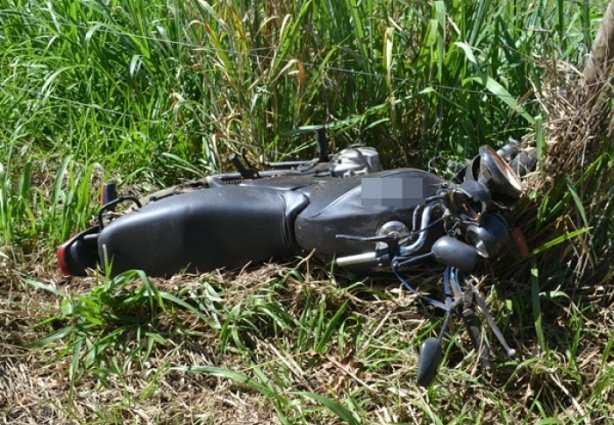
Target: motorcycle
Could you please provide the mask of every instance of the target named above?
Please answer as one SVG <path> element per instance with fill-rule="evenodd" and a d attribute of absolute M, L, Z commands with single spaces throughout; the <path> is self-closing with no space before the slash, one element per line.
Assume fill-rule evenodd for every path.
<path fill-rule="evenodd" d="M 441 341 L 452 314 L 460 314 L 466 324 L 472 342 L 483 365 L 490 364 L 490 353 L 475 311 L 479 307 L 488 325 L 509 356 L 515 355 L 491 315 L 484 300 L 472 283 L 470 272 L 482 258 L 495 259 L 506 247 L 517 254 L 527 250 L 521 238 L 510 229 L 505 216 L 521 196 L 522 186 L 515 169 L 525 173 L 534 162 L 525 152 L 518 153 L 517 144 L 510 143 L 498 152 L 483 145 L 478 154 L 449 181 L 427 171 L 409 168 L 382 170 L 378 152 L 370 147 L 350 147 L 330 156 L 324 130 L 318 130 L 319 156 L 313 160 L 272 163 L 263 162 L 269 168 L 261 172 L 235 156 L 229 158 L 238 171 L 213 176 L 161 191 L 141 199 L 133 196 L 119 196 L 113 184 L 105 185 L 96 225 L 76 235 L 59 247 L 56 254 L 60 268 L 66 275 L 85 276 L 88 269 L 100 268 L 113 276 L 131 269 L 140 269 L 153 276 L 168 276 L 182 271 L 204 272 L 219 268 L 236 269 L 248 264 L 314 252 L 317 257 L 359 274 L 391 273 L 410 291 L 432 306 L 446 312 L 439 336 L 426 339 L 421 346 L 417 375 L 417 384 L 428 387 L 435 378 L 442 356 Z M 422 295 L 406 280 L 405 271 L 415 265 L 433 261 L 443 266 L 444 301 Z M 113 212 L 118 205 L 127 202 L 135 206 L 121 215 Z"/>

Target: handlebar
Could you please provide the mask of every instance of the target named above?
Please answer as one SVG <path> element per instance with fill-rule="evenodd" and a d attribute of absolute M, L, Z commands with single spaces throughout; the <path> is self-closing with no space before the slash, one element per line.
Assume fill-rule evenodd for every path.
<path fill-rule="evenodd" d="M 424 207 L 421 216 L 420 227 L 413 232 L 409 236 L 418 234 L 418 238 L 410 245 L 400 247 L 400 256 L 409 256 L 415 253 L 423 247 L 428 235 L 426 231 L 435 222 L 431 223 L 431 211 L 440 205 L 439 203 L 431 202 Z M 378 265 L 381 258 L 375 249 L 374 251 L 353 255 L 340 257 L 336 259 L 336 264 L 341 267 L 344 267 L 358 265 Z"/>
<path fill-rule="evenodd" d="M 374 251 L 365 253 L 347 256 L 337 258 L 336 263 L 338 266 L 343 267 L 358 265 L 371 264 L 376 265 L 378 262 L 377 253 Z"/>

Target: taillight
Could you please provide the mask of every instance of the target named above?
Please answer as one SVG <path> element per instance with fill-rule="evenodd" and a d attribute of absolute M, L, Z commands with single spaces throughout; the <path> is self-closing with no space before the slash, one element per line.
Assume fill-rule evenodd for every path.
<path fill-rule="evenodd" d="M 95 226 L 73 236 L 57 248 L 56 252 L 56 256 L 60 270 L 67 276 L 86 276 L 88 268 L 95 268 L 97 264 L 97 242 L 99 227 Z"/>
<path fill-rule="evenodd" d="M 66 248 L 70 241 L 58 247 L 56 251 L 56 255 L 59 267 L 62 272 L 65 276 L 67 276 L 71 275 L 71 272 L 66 260 L 65 253 Z"/>

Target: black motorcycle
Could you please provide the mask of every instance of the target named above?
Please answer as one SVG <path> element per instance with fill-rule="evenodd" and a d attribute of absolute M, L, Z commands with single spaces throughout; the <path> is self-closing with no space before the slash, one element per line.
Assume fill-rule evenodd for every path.
<path fill-rule="evenodd" d="M 236 156 L 230 158 L 238 172 L 217 175 L 162 191 L 141 199 L 130 196 L 118 196 L 113 184 L 105 185 L 96 225 L 73 237 L 57 249 L 59 266 L 66 275 L 84 276 L 88 269 L 101 268 L 113 276 L 130 269 L 140 269 L 153 276 L 168 276 L 182 271 L 204 272 L 219 268 L 234 269 L 247 264 L 314 252 L 317 257 L 359 274 L 393 273 L 407 289 L 435 307 L 446 311 L 445 320 L 438 338 L 429 338 L 422 344 L 417 379 L 419 385 L 428 386 L 434 378 L 442 356 L 441 339 L 452 313 L 459 313 L 465 320 L 470 336 L 483 364 L 490 362 L 490 354 L 475 313 L 476 304 L 497 338 L 510 356 L 514 355 L 468 275 L 481 258 L 496 258 L 506 246 L 514 252 L 523 251 L 515 245 L 505 215 L 521 196 L 521 183 L 513 167 L 525 171 L 533 160 L 525 153 L 516 154 L 516 146 L 510 143 L 498 153 L 486 145 L 450 182 L 430 172 L 408 168 L 382 171 L 377 150 L 365 147 L 351 147 L 329 157 L 324 132 L 319 131 L 319 157 L 310 161 L 298 162 L 264 163 L 269 169 L 261 171 L 247 165 Z M 444 301 L 422 296 L 404 277 L 404 271 L 417 264 L 432 260 L 443 265 Z M 113 213 L 116 205 L 128 202 L 135 205 L 126 214 Z"/>

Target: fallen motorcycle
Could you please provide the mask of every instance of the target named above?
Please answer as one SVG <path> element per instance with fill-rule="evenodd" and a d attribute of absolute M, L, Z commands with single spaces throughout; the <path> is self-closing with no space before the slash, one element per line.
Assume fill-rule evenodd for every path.
<path fill-rule="evenodd" d="M 112 183 L 105 186 L 96 225 L 73 237 L 57 249 L 57 257 L 61 270 L 67 275 L 84 276 L 88 269 L 100 268 L 113 275 L 132 269 L 140 269 L 153 276 L 168 276 L 182 271 L 204 272 L 219 268 L 235 269 L 247 264 L 314 252 L 317 257 L 360 274 L 393 273 L 406 288 L 429 304 L 445 311 L 445 319 L 438 337 L 429 338 L 422 344 L 417 376 L 417 383 L 426 387 L 433 381 L 442 358 L 441 339 L 452 313 L 459 313 L 465 321 L 472 342 L 483 364 L 489 364 L 490 353 L 475 312 L 477 306 L 494 334 L 510 357 L 514 355 L 488 310 L 485 302 L 472 283 L 470 272 L 481 258 L 495 259 L 506 248 L 518 253 L 524 248 L 516 243 L 505 216 L 522 194 L 520 179 L 506 160 L 518 169 L 530 167 L 530 156 L 516 153 L 515 144 L 508 145 L 498 153 L 486 145 L 450 182 L 430 172 L 409 168 L 382 171 L 377 150 L 365 147 L 351 147 L 329 157 L 325 133 L 318 131 L 319 156 L 311 161 L 265 163 L 268 169 L 260 172 L 235 156 L 230 158 L 238 172 L 217 175 L 162 191 L 141 199 L 131 196 L 118 196 Z M 443 266 L 444 301 L 421 295 L 406 279 L 405 272 L 413 266 L 433 260 Z M 115 206 L 130 202 L 135 206 L 123 215 L 114 213 Z"/>

